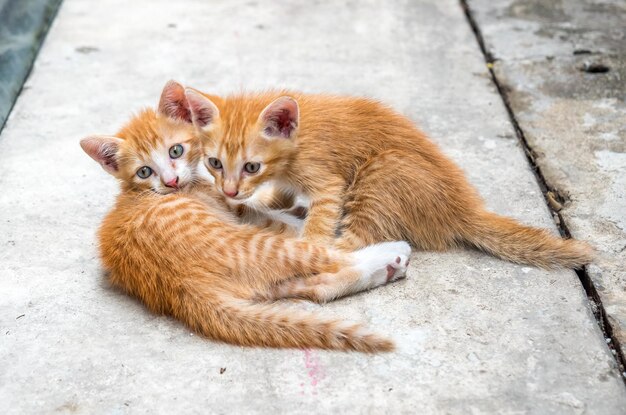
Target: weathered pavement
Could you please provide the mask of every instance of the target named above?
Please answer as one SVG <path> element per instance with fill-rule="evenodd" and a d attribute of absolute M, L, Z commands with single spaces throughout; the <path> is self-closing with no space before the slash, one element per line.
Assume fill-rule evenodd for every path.
<path fill-rule="evenodd" d="M 601 254 L 581 277 L 590 280 L 593 296 L 598 295 L 608 318 L 607 331 L 626 349 L 626 2 L 614 0 L 599 2 L 588 0 L 574 2 L 538 1 L 504 1 L 470 0 L 469 5 L 485 44 L 486 51 L 493 62 L 493 69 L 546 184 L 563 228 L 577 238 L 592 241 Z"/>
<path fill-rule="evenodd" d="M 28 74 L 30 67 L 47 29 L 52 21 L 61 0 L 0 0 L 0 130 L 1 130 L 24 81 Z"/>
<path fill-rule="evenodd" d="M 550 272 L 509 264 L 475 252 L 415 253 L 407 281 L 324 306 L 321 311 L 363 321 L 396 340 L 400 350 L 390 355 L 370 356 L 315 351 L 243 349 L 199 339 L 173 320 L 148 314 L 139 303 L 107 287 L 97 261 L 93 232 L 118 191 L 115 183 L 79 150 L 78 139 L 90 133 L 113 133 L 134 109 L 154 104 L 162 86 L 169 77 L 216 93 L 276 86 L 369 96 L 384 100 L 419 123 L 467 172 L 492 209 L 535 225 L 556 229 L 461 6 L 456 1 L 339 3 L 293 2 L 283 6 L 246 1 L 226 2 L 108 1 L 65 0 L 28 81 L 0 137 L 1 222 L 0 283 L 0 413 L 105 412 L 325 413 L 329 412 L 390 413 L 624 413 L 626 391 L 577 275 L 571 271 Z"/>

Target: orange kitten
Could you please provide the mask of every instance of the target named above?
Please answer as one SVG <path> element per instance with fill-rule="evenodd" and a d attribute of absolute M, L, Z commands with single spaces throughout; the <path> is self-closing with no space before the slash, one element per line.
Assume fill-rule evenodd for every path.
<path fill-rule="evenodd" d="M 554 237 L 549 231 L 523 225 L 512 219 L 487 211 L 482 200 L 459 168 L 440 151 L 410 120 L 379 103 L 368 99 L 306 94 L 282 91 L 218 97 L 187 88 L 186 95 L 190 119 L 203 139 L 207 165 L 219 189 L 230 199 L 244 204 L 264 184 L 272 182 L 310 198 L 310 208 L 303 235 L 311 240 L 331 242 L 339 229 L 343 233 L 336 246 L 351 249 L 386 240 L 407 239 L 419 249 L 442 250 L 462 244 L 470 245 L 510 261 L 546 267 L 580 267 L 592 260 L 592 250 L 586 243 Z"/>
<path fill-rule="evenodd" d="M 365 330 L 359 325 L 322 317 L 313 313 L 257 301 L 297 297 L 319 302 L 330 301 L 341 296 L 375 287 L 404 276 L 411 248 L 405 242 L 393 242 L 372 246 L 349 254 L 240 223 L 211 186 L 196 184 L 197 165 L 200 160 L 200 144 L 193 136 L 193 128 L 147 109 L 135 117 L 115 136 L 93 136 L 81 140 L 81 147 L 121 182 L 122 192 L 101 225 L 98 235 L 101 258 L 111 283 L 141 300 L 152 312 L 171 315 L 204 336 L 238 345 L 307 348 L 311 347 L 368 352 L 388 351 L 394 349 L 391 341 Z"/>

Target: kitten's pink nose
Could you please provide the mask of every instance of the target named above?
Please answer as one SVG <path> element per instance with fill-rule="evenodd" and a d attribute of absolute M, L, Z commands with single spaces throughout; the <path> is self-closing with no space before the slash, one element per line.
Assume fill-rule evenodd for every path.
<path fill-rule="evenodd" d="M 179 179 L 180 178 L 176 177 L 164 183 L 166 187 L 176 188 L 178 187 L 178 183 Z"/>
<path fill-rule="evenodd" d="M 229 197 L 236 197 L 238 193 L 238 191 L 237 189 L 233 190 L 228 190 L 224 189 L 224 194 L 228 196 Z"/>

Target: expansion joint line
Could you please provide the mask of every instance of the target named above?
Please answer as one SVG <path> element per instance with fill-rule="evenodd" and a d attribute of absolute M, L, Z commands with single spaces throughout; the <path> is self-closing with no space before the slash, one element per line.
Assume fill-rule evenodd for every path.
<path fill-rule="evenodd" d="M 459 0 L 471 28 L 482 52 L 493 83 L 496 87 L 505 107 L 512 125 L 542 192 L 548 208 L 553 217 L 561 236 L 570 238 L 571 234 L 562 215 L 556 207 L 554 202 L 555 196 L 560 199 L 560 193 L 546 181 L 540 167 L 536 162 L 535 153 L 529 144 L 519 124 L 510 104 L 507 93 L 500 83 L 493 68 L 493 63 L 497 60 L 486 48 L 484 39 L 470 8 L 467 0 Z M 584 289 L 590 303 L 590 307 L 599 326 L 615 359 L 616 366 L 620 377 L 626 384 L 626 360 L 620 344 L 612 328 L 598 292 L 586 268 L 575 271 Z"/>

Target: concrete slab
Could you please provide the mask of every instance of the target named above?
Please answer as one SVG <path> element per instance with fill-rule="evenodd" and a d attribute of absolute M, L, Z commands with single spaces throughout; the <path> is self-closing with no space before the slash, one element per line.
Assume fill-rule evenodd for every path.
<path fill-rule="evenodd" d="M 62 0 L 0 0 L 0 132 L 16 98 L 29 71 L 36 54 L 59 5 Z"/>
<path fill-rule="evenodd" d="M 173 320 L 148 314 L 140 304 L 105 286 L 94 247 L 94 231 L 117 191 L 116 184 L 81 152 L 77 142 L 85 134 L 113 132 L 134 108 L 154 104 L 164 81 L 172 77 L 215 93 L 275 86 L 373 96 L 385 100 L 416 120 L 465 168 L 492 208 L 538 226 L 554 227 L 538 187 L 521 150 L 462 11 L 456 1 L 339 3 L 303 2 L 276 3 L 143 0 L 98 2 L 66 0 L 0 139 L 1 239 L 0 264 L 0 413 L 72 412 L 76 413 L 203 412 L 226 413 L 416 413 L 621 413 L 626 404 L 626 392 L 576 275 L 570 271 L 549 272 L 510 264 L 473 252 L 415 253 L 407 281 L 322 307 L 324 312 L 367 321 L 371 327 L 394 337 L 400 350 L 390 355 L 369 356 L 314 351 L 243 349 L 199 339 Z"/>
<path fill-rule="evenodd" d="M 602 252 L 597 261 L 588 268 L 588 273 L 597 289 L 616 337 L 624 350 L 626 345 L 626 82 L 626 3 L 618 1 L 593 2 L 509 1 L 495 3 L 482 0 L 472 0 L 470 4 L 490 52 L 496 60 L 494 69 L 498 79 L 504 87 L 511 106 L 549 186 L 557 190 L 564 205 L 560 212 L 568 229 L 575 237 L 589 240 Z"/>

